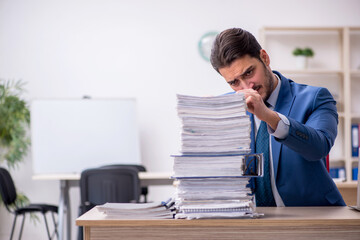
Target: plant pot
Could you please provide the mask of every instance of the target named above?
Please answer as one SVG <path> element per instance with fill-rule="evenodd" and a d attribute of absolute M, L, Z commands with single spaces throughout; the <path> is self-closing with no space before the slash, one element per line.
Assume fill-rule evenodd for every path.
<path fill-rule="evenodd" d="M 297 69 L 307 69 L 308 65 L 308 57 L 304 56 L 296 56 L 296 65 Z"/>

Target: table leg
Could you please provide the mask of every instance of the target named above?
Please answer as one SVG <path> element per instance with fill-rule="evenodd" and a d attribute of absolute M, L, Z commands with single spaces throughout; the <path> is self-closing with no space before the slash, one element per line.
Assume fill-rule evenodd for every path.
<path fill-rule="evenodd" d="M 67 228 L 67 240 L 71 240 L 71 217 L 69 195 L 69 181 L 67 180 L 60 180 L 60 197 L 58 209 L 58 226 L 59 240 L 63 240 L 64 238 L 64 221 L 65 219 L 64 214 L 66 214 Z"/>
<path fill-rule="evenodd" d="M 83 239 L 86 240 L 90 240 L 90 227 L 84 226 L 83 229 Z"/>
<path fill-rule="evenodd" d="M 66 180 L 60 180 L 60 196 L 58 210 L 58 228 L 59 240 L 63 240 L 63 228 L 64 218 L 64 214 L 65 196 Z"/>
<path fill-rule="evenodd" d="M 67 191 L 65 193 L 65 201 L 66 211 L 67 231 L 67 239 L 70 240 L 71 240 L 71 207 L 69 193 L 69 183 L 68 181 L 67 187 Z"/>

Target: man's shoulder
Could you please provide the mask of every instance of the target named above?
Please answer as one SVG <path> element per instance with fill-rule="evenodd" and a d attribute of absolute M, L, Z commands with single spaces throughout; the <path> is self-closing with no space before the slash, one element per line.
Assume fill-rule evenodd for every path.
<path fill-rule="evenodd" d="M 300 92 L 316 92 L 320 91 L 326 88 L 322 87 L 315 86 L 299 83 L 297 83 L 293 81 L 291 81 L 289 82 L 291 87 L 296 90 Z"/>

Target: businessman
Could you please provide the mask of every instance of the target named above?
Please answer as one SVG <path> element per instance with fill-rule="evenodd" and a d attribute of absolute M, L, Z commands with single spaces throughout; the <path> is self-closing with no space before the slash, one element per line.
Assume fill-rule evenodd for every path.
<path fill-rule="evenodd" d="M 211 58 L 211 63 L 214 68 L 226 81 L 234 91 L 244 93 L 248 110 L 252 123 L 252 144 L 251 149 L 256 152 L 264 152 L 264 177 L 250 180 L 254 191 L 257 206 L 344 206 L 345 204 L 336 186 L 326 170 L 326 157 L 334 143 L 337 133 L 338 116 L 335 101 L 329 91 L 325 88 L 310 86 L 296 83 L 270 68 L 270 57 L 251 33 L 239 28 L 224 30 L 217 36 L 212 49 Z"/>

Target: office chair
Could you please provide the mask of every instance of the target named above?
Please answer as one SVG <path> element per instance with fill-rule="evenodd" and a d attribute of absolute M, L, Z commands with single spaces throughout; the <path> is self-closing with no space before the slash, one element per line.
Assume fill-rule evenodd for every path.
<path fill-rule="evenodd" d="M 79 208 L 79 215 L 81 215 L 95 206 L 103 204 L 107 202 L 120 203 L 139 202 L 141 190 L 139 177 L 138 176 L 138 169 L 134 167 L 118 165 L 118 166 L 112 165 L 114 166 L 106 166 L 98 168 L 86 169 L 81 173 L 80 184 L 80 196 L 81 204 Z M 82 227 L 79 227 L 78 239 L 82 239 Z"/>
<path fill-rule="evenodd" d="M 132 167 L 136 168 L 139 172 L 146 172 L 146 168 L 142 165 L 123 164 L 115 164 L 111 165 L 107 165 L 100 167 L 103 168 L 115 168 L 121 166 L 128 167 Z M 144 198 L 144 201 L 142 202 L 146 203 L 147 202 L 148 188 L 147 186 L 143 186 L 145 187 L 141 187 L 141 194 Z"/>
<path fill-rule="evenodd" d="M 42 213 L 45 222 L 48 238 L 51 239 L 54 234 L 58 237 L 57 226 L 55 219 L 54 213 L 58 213 L 58 207 L 54 205 L 42 204 L 32 204 L 22 207 L 16 205 L 16 201 L 17 195 L 14 183 L 10 174 L 5 168 L 0 168 L 0 193 L 5 206 L 10 213 L 15 214 L 11 232 L 10 240 L 12 239 L 16 223 L 17 217 L 22 214 L 23 218 L 19 235 L 19 239 L 21 239 L 26 213 Z M 54 232 L 51 237 L 48 225 L 46 215 L 47 212 L 51 212 L 52 217 L 54 225 Z M 15 206 L 15 210 L 13 210 L 9 207 L 12 205 Z"/>

